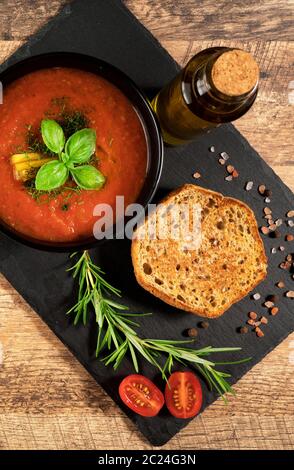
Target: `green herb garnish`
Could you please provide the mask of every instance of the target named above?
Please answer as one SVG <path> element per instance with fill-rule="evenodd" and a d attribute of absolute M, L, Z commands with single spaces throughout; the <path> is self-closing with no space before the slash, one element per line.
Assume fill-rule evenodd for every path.
<path fill-rule="evenodd" d="M 62 203 L 65 204 L 76 195 L 78 196 L 83 189 L 77 186 L 63 186 L 53 190 L 49 191 L 45 191 L 37 190 L 35 186 L 35 181 L 32 179 L 24 182 L 24 186 L 29 195 L 40 205 L 50 203 L 50 201 L 55 200 L 58 196 L 62 196 Z M 78 203 L 81 201 L 77 200 L 77 202 Z"/>
<path fill-rule="evenodd" d="M 54 157 L 54 155 L 41 139 L 39 133 L 39 132 L 34 131 L 31 125 L 27 125 L 27 134 L 26 138 L 28 149 L 31 153 L 32 152 L 38 153 L 42 155 L 46 155 Z M 20 146 L 17 149 L 17 153 L 23 153 L 27 150 L 22 149 L 24 148 Z"/>
<path fill-rule="evenodd" d="M 37 190 L 47 191 L 51 191 L 63 185 L 67 181 L 69 174 L 69 170 L 65 164 L 60 161 L 54 160 L 43 165 L 39 170 L 36 176 L 35 185 Z"/>
<path fill-rule="evenodd" d="M 49 119 L 44 119 L 41 124 L 41 131 L 43 140 L 47 148 L 52 152 L 58 156 L 58 160 L 54 160 L 43 165 L 37 173 L 35 181 L 35 189 L 43 191 L 50 191 L 62 186 L 71 175 L 76 184 L 83 189 L 90 190 L 96 190 L 101 189 L 105 182 L 105 178 L 103 174 L 93 166 L 89 165 L 79 166 L 89 161 L 94 153 L 96 146 L 96 132 L 92 129 L 84 129 L 76 132 L 66 141 L 62 127 L 56 121 Z"/>
<path fill-rule="evenodd" d="M 130 353 L 135 371 L 139 373 L 137 355 L 143 356 L 147 361 L 160 370 L 163 378 L 167 380 L 166 372 L 170 373 L 175 362 L 194 366 L 208 382 L 210 388 L 214 388 L 223 396 L 226 392 L 235 393 L 226 379 L 231 375 L 218 370 L 214 367 L 219 364 L 240 364 L 250 359 L 245 359 L 233 362 L 219 363 L 206 359 L 205 356 L 214 353 L 237 351 L 242 348 L 214 348 L 209 346 L 198 350 L 181 346 L 194 340 L 178 341 L 151 339 L 145 339 L 140 337 L 133 327 L 139 326 L 132 317 L 141 317 L 151 314 L 139 314 L 129 313 L 127 307 L 112 300 L 111 295 L 120 296 L 120 291 L 108 283 L 103 277 L 104 273 L 91 259 L 88 251 L 84 251 L 74 266 L 67 271 L 72 271 L 74 278 L 78 278 L 79 284 L 78 302 L 67 312 L 74 315 L 74 322 L 75 326 L 81 319 L 85 326 L 88 321 L 89 306 L 93 308 L 98 326 L 98 332 L 96 352 L 97 358 L 106 347 L 111 352 L 101 360 L 107 365 L 112 364 L 115 370 L 119 367 L 126 354 Z M 166 357 L 164 365 L 160 359 L 162 355 Z M 72 256 L 78 255 L 75 252 Z"/>
<path fill-rule="evenodd" d="M 41 125 L 41 132 L 43 140 L 46 146 L 52 152 L 56 154 L 60 155 L 64 147 L 65 143 L 65 138 L 63 130 L 61 126 L 54 120 L 46 119 L 47 120 L 42 120 Z"/>
<path fill-rule="evenodd" d="M 79 111 L 75 111 L 71 112 L 63 111 L 60 116 L 60 120 L 58 120 L 64 131 L 65 137 L 69 137 L 73 134 L 79 130 L 81 130 L 88 127 L 88 120 L 83 113 Z"/>

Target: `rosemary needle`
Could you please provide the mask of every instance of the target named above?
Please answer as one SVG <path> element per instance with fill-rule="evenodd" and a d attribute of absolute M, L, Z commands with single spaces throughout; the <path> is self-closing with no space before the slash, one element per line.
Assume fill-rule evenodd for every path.
<path fill-rule="evenodd" d="M 177 341 L 141 338 L 133 328 L 138 326 L 133 317 L 139 318 L 151 314 L 136 314 L 128 312 L 128 307 L 113 300 L 110 295 L 120 298 L 121 294 L 119 290 L 111 285 L 105 280 L 103 271 L 92 261 L 88 251 L 84 251 L 73 266 L 67 270 L 72 272 L 73 277 L 78 279 L 79 286 L 77 303 L 66 313 L 74 315 L 74 325 L 82 320 L 84 325 L 88 322 L 89 306 L 94 310 L 98 327 L 96 354 L 99 358 L 103 350 L 108 349 L 109 353 L 101 359 L 107 365 L 111 364 L 116 371 L 128 352 L 131 357 L 135 371 L 139 372 L 137 356 L 139 355 L 143 357 L 161 372 L 163 378 L 167 380 L 166 372 L 171 373 L 174 363 L 188 364 L 196 368 L 206 380 L 211 389 L 215 388 L 222 397 L 226 393 L 235 393 L 226 379 L 231 375 L 215 368 L 218 363 L 204 357 L 213 353 L 237 351 L 241 349 L 237 347 L 233 348 L 226 347 L 222 348 L 214 348 L 210 346 L 198 350 L 183 346 L 194 341 L 189 340 Z M 248 358 L 237 361 L 226 362 L 222 364 L 238 364 L 251 360 Z M 163 355 L 165 359 L 164 366 L 159 360 Z M 73 253 L 71 257 L 79 255 L 77 253 Z"/>

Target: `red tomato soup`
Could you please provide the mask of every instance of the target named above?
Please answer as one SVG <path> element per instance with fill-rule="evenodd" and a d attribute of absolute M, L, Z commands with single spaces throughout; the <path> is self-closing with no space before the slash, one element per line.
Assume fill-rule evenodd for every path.
<path fill-rule="evenodd" d="M 147 146 L 143 127 L 131 103 L 115 86 L 94 74 L 70 68 L 53 68 L 38 71 L 28 74 L 10 84 L 4 91 L 4 103 L 0 107 L 0 218 L 9 225 L 22 234 L 44 241 L 65 242 L 81 240 L 92 236 L 94 223 L 98 219 L 93 216 L 93 208 L 100 203 L 109 203 L 114 210 L 116 195 L 125 196 L 125 205 L 135 202 L 145 181 L 147 162 Z M 65 191 L 44 200 L 33 197 L 24 184 L 14 178 L 10 158 L 13 154 L 28 151 L 28 125 L 38 133 L 42 119 L 49 117 L 57 120 L 61 112 L 56 103 L 65 103 L 72 110 L 81 111 L 87 120 L 87 127 L 93 128 L 97 134 L 97 147 L 95 164 L 107 179 L 103 188 L 99 190 L 82 190 L 78 193 Z"/>

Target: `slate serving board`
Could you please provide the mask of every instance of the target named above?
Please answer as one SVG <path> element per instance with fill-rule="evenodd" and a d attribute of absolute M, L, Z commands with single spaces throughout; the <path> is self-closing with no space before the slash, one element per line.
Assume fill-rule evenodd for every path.
<path fill-rule="evenodd" d="M 118 0 L 78 0 L 66 6 L 61 13 L 36 34 L 0 67 L 1 71 L 10 65 L 26 57 L 52 51 L 70 51 L 84 53 L 106 60 L 124 71 L 150 96 L 177 73 L 178 66 L 161 46 Z M 147 439 L 154 445 L 162 445 L 186 425 L 187 421 L 175 419 L 163 410 L 159 416 L 151 419 L 145 419 L 124 408 L 118 396 L 117 389 L 121 378 L 133 371 L 131 364 L 126 360 L 117 373 L 101 364 L 94 356 L 96 333 L 95 325 L 74 327 L 65 312 L 72 305 L 74 284 L 71 278 L 64 270 L 69 266 L 68 254 L 55 254 L 28 248 L 2 235 L 0 241 L 0 266 L 2 273 L 106 391 L 135 423 Z M 262 182 L 272 189 L 271 206 L 275 218 L 284 217 L 288 210 L 294 208 L 294 199 L 292 193 L 232 125 L 224 125 L 193 143 L 177 149 L 165 148 L 163 173 L 155 200 L 185 182 L 195 182 L 191 175 L 199 169 L 203 177 L 196 183 L 242 200 L 254 210 L 259 224 L 262 224 L 263 199 L 255 189 Z M 236 329 L 246 322 L 248 312 L 253 309 L 268 316 L 267 311 L 261 304 L 267 294 L 280 293 L 274 284 L 282 278 L 288 290 L 293 282 L 289 273 L 278 268 L 278 264 L 285 258 L 285 253 L 271 254 L 271 247 L 285 245 L 287 252 L 291 252 L 289 243 L 284 242 L 284 235 L 294 230 L 283 225 L 280 239 L 264 238 L 269 261 L 268 278 L 257 288 L 263 297 L 257 303 L 248 296 L 232 308 L 220 318 L 211 322 L 208 330 L 201 330 L 197 342 L 197 346 L 239 346 L 243 348 L 242 357 L 252 356 L 250 363 L 222 368 L 232 374 L 233 384 L 294 330 L 293 300 L 282 297 L 279 302 L 280 314 L 270 318 L 269 326 L 264 327 L 265 337 L 258 339 L 253 332 L 243 336 L 236 333 Z M 91 254 L 99 265 L 106 271 L 108 280 L 122 290 L 124 302 L 135 312 L 153 312 L 153 316 L 144 318 L 141 322 L 141 335 L 145 337 L 183 339 L 182 332 L 187 328 L 196 325 L 201 319 L 170 307 L 147 293 L 136 284 L 130 258 L 130 243 L 126 241 L 110 241 L 98 249 L 93 250 Z M 239 179 L 229 183 L 224 180 L 225 170 L 217 162 L 217 155 L 224 150 L 231 156 L 230 162 L 241 172 Z M 143 372 L 162 386 L 158 372 L 143 361 L 141 367 Z M 204 400 L 202 411 L 218 397 L 203 384 Z M 244 191 L 245 182 L 254 180 L 254 188 L 250 191 Z M 226 360 L 239 358 L 241 353 L 237 353 L 220 357 Z M 211 145 L 215 145 L 215 154 L 208 151 Z"/>

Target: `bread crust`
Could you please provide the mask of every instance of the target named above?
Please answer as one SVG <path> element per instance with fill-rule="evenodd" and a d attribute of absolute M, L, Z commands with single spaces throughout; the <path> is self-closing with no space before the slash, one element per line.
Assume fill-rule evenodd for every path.
<path fill-rule="evenodd" d="M 235 297 L 234 301 L 222 308 L 220 308 L 218 312 L 205 312 L 199 308 L 195 309 L 190 307 L 184 302 L 180 300 L 176 300 L 155 287 L 145 282 L 144 276 L 140 267 L 139 258 L 139 245 L 140 241 L 135 237 L 136 233 L 135 231 L 131 248 L 131 255 L 136 279 L 140 286 L 152 294 L 166 303 L 172 306 L 191 313 L 197 315 L 208 318 L 216 318 L 222 315 L 234 304 L 238 302 L 254 289 L 258 284 L 264 280 L 267 274 L 267 264 L 268 260 L 265 251 L 264 246 L 258 227 L 254 213 L 248 205 L 235 198 L 223 196 L 221 193 L 203 188 L 192 184 L 186 184 L 174 190 L 165 197 L 159 204 L 165 205 L 173 198 L 182 192 L 187 189 L 193 189 L 210 196 L 215 195 L 226 201 L 231 202 L 238 203 L 239 207 L 243 207 L 250 216 L 251 220 L 251 227 L 255 241 L 260 246 L 260 264 L 266 265 L 265 270 L 256 278 L 256 282 L 249 287 L 244 289 L 243 293 L 239 296 Z M 149 218 L 146 215 L 144 222 Z"/>

